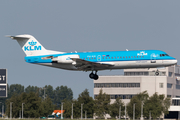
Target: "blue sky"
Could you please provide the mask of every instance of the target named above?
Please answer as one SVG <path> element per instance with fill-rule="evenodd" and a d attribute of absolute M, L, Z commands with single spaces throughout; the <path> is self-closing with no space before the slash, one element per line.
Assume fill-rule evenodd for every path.
<path fill-rule="evenodd" d="M 87 88 L 89 91 L 91 96 L 93 96 L 93 80 L 89 79 L 89 72 L 70 71 L 30 64 L 25 62 L 24 59 L 25 55 L 16 41 L 5 37 L 5 35 L 32 34 L 46 49 L 68 52 L 72 52 L 76 51 L 80 52 L 85 51 L 115 51 L 129 49 L 129 50 L 146 49 L 155 49 L 165 51 L 170 55 L 180 60 L 179 52 L 180 38 L 180 17 L 179 13 L 180 9 L 179 5 L 180 1 L 176 0 L 172 1 L 164 0 L 155 1 L 157 0 L 146 1 L 142 0 L 134 1 L 118 0 L 110 1 L 106 0 L 90 1 L 79 0 L 73 1 L 61 0 L 57 1 L 40 0 L 22 1 L 24 0 L 14 1 L 7 0 L 0 2 L 0 38 L 1 42 L 0 47 L 0 53 L 1 57 L 0 62 L 0 68 L 8 68 L 8 84 L 21 84 L 25 86 L 32 85 L 42 87 L 46 85 L 52 85 L 54 88 L 58 86 L 65 85 L 72 89 L 74 94 L 74 98 L 77 98 L 80 93 Z M 123 70 L 113 70 L 111 71 L 99 71 L 98 75 L 121 75 Z"/>

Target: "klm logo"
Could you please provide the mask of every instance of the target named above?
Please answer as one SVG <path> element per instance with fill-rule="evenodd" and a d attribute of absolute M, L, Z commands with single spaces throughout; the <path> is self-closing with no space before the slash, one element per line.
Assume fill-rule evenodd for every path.
<path fill-rule="evenodd" d="M 146 51 L 141 51 L 141 52 L 136 54 L 139 56 L 144 56 L 148 54 L 144 52 Z"/>
<path fill-rule="evenodd" d="M 33 40 L 30 42 L 27 43 L 31 46 L 24 46 L 24 51 L 32 51 L 41 50 L 41 46 L 36 46 L 37 42 L 34 42 Z"/>

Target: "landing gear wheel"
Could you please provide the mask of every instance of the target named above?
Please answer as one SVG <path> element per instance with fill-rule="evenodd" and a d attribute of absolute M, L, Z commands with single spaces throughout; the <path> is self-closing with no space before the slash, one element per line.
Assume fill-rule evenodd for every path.
<path fill-rule="evenodd" d="M 99 77 L 96 73 L 94 76 L 94 80 L 97 80 Z"/>
<path fill-rule="evenodd" d="M 89 75 L 90 78 L 96 80 L 100 77 L 97 75 L 97 70 L 94 75 L 93 70 Z"/>
<path fill-rule="evenodd" d="M 159 75 L 159 71 L 157 70 L 155 73 L 156 77 L 157 76 Z"/>
<path fill-rule="evenodd" d="M 157 72 L 156 70 L 155 75 L 158 76 L 159 74 L 158 70 Z"/>
<path fill-rule="evenodd" d="M 89 74 L 89 76 L 92 80 L 94 78 L 95 74 L 93 72 Z"/>

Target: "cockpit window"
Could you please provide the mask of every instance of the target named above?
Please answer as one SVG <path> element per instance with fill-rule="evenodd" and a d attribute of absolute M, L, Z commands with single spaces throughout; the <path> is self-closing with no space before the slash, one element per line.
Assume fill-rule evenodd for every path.
<path fill-rule="evenodd" d="M 168 54 L 160 54 L 160 57 L 169 56 Z"/>

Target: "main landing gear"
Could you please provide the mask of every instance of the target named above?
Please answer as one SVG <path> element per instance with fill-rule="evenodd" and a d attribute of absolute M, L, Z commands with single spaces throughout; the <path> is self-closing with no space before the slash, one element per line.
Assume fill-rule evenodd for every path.
<path fill-rule="evenodd" d="M 155 75 L 158 76 L 159 75 L 159 71 L 158 68 L 156 72 L 155 70 Z"/>
<path fill-rule="evenodd" d="M 90 78 L 96 80 L 100 77 L 97 75 L 97 71 L 96 70 L 94 75 L 93 70 L 89 75 Z"/>

